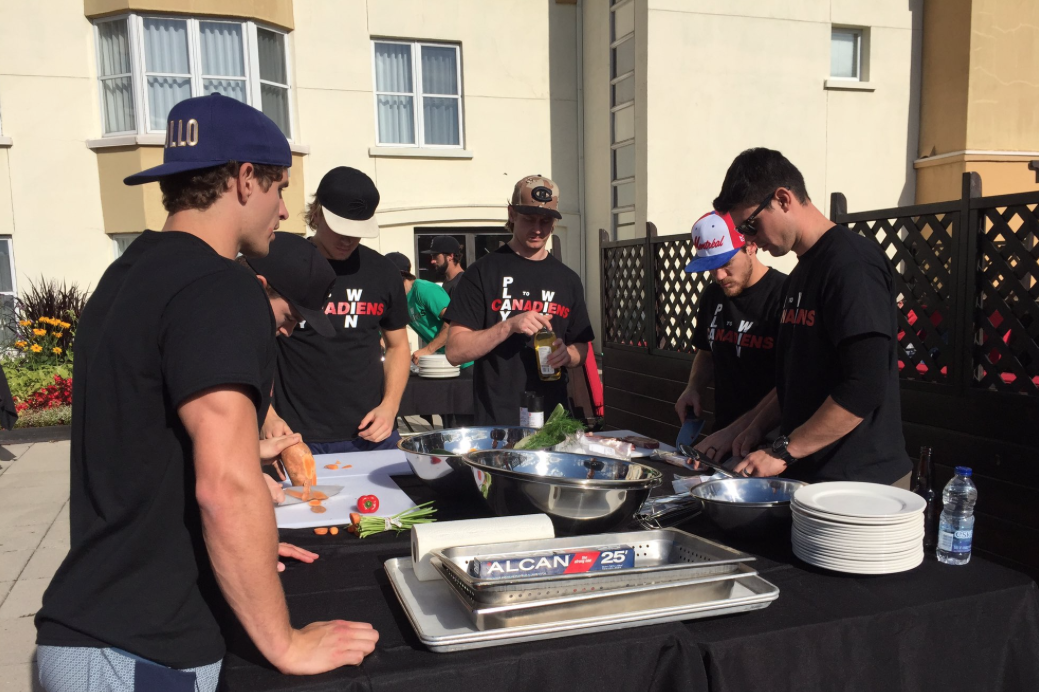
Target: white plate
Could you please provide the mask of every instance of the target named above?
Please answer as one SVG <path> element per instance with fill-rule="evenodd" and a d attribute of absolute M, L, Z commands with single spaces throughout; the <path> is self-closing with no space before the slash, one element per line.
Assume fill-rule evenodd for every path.
<path fill-rule="evenodd" d="M 814 557 L 859 563 L 860 562 L 869 564 L 895 562 L 914 557 L 922 550 L 922 541 L 918 544 L 905 549 L 869 553 L 856 551 L 827 550 L 810 543 L 803 542 L 799 539 L 792 540 L 799 550 Z"/>
<path fill-rule="evenodd" d="M 316 485 L 311 487 L 312 492 L 316 491 L 324 493 L 330 498 L 336 495 L 342 490 L 343 486 L 339 485 Z M 288 506 L 301 503 L 304 501 L 286 493 L 285 500 L 277 506 Z M 293 486 L 283 489 L 302 492 L 303 488 L 300 486 Z"/>
<path fill-rule="evenodd" d="M 924 556 L 922 550 L 917 557 L 900 562 L 876 566 L 868 566 L 860 564 L 839 562 L 818 559 L 807 555 L 799 554 L 798 548 L 794 548 L 794 554 L 805 562 L 820 567 L 834 571 L 856 574 L 872 575 L 891 574 L 910 570 L 920 565 L 923 561 Z"/>
<path fill-rule="evenodd" d="M 808 535 L 796 530 L 792 533 L 792 540 L 796 539 L 804 543 L 814 545 L 822 549 L 847 552 L 877 553 L 904 550 L 913 547 L 922 542 L 923 536 L 904 539 L 869 542 L 857 540 L 838 539 Z"/>
<path fill-rule="evenodd" d="M 924 523 L 922 517 L 915 521 L 896 524 L 844 524 L 820 520 L 802 514 L 795 510 L 791 513 L 794 523 L 800 526 L 817 532 L 839 534 L 867 536 L 872 535 L 884 535 L 904 533 L 914 533 L 923 531 Z"/>
<path fill-rule="evenodd" d="M 794 501 L 791 505 L 792 511 L 806 518 L 836 526 L 871 527 L 896 527 L 910 525 L 923 521 L 923 513 L 910 513 L 894 518 L 881 518 L 849 517 L 819 512 Z"/>
<path fill-rule="evenodd" d="M 909 491 L 885 485 L 859 482 L 823 482 L 801 487 L 794 495 L 796 502 L 814 511 L 845 517 L 880 519 L 896 519 L 908 514 L 921 513 L 927 506 L 923 498 Z"/>
<path fill-rule="evenodd" d="M 443 373 L 429 374 L 420 372 L 419 376 L 423 378 L 436 379 L 441 379 L 456 378 L 460 376 L 460 372 L 448 373 Z"/>
<path fill-rule="evenodd" d="M 439 374 L 444 373 L 459 372 L 460 368 L 455 367 L 441 368 L 435 368 L 419 367 L 419 373 L 428 373 Z"/>

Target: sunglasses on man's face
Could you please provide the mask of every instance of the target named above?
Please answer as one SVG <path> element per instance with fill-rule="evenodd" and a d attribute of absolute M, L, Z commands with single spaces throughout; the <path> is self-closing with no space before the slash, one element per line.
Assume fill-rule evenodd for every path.
<path fill-rule="evenodd" d="M 758 233 L 755 225 L 756 219 L 765 209 L 769 207 L 777 191 L 773 191 L 756 209 L 752 214 L 739 225 L 736 229 L 739 233 L 746 237 L 752 237 Z"/>

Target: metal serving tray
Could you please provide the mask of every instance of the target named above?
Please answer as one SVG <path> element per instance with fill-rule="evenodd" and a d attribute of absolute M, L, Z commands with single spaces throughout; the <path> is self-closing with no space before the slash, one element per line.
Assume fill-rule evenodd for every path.
<path fill-rule="evenodd" d="M 537 625 L 530 625 L 480 631 L 460 606 L 448 583 L 440 580 L 422 582 L 414 575 L 411 558 L 393 558 L 384 564 L 392 586 L 421 643 L 434 652 L 441 653 L 564 637 L 641 626 L 738 613 L 765 608 L 780 595 L 777 587 L 757 575 L 734 579 L 731 591 L 727 598 L 707 602 L 678 598 L 660 607 L 631 611 L 607 616 L 589 617 Z"/>
<path fill-rule="evenodd" d="M 673 528 L 626 532 L 457 547 L 432 551 L 433 561 L 439 560 L 458 588 L 465 592 L 479 608 L 511 605 L 519 602 L 538 601 L 579 593 L 629 588 L 687 580 L 704 576 L 734 574 L 741 564 L 756 559 L 749 555 L 725 546 Z M 629 569 L 510 579 L 476 579 L 467 572 L 470 561 L 479 556 L 517 554 L 558 550 L 578 550 L 611 545 L 629 545 L 635 549 L 635 566 Z"/>
<path fill-rule="evenodd" d="M 544 625 L 567 620 L 618 615 L 634 611 L 654 609 L 669 606 L 676 602 L 693 603 L 707 603 L 725 599 L 730 596 L 737 580 L 757 575 L 756 571 L 743 564 L 736 573 L 711 575 L 677 582 L 669 582 L 637 587 L 573 593 L 562 597 L 538 601 L 516 602 L 504 606 L 484 607 L 475 602 L 438 560 L 434 559 L 432 563 L 445 579 L 479 631 L 533 625 Z"/>

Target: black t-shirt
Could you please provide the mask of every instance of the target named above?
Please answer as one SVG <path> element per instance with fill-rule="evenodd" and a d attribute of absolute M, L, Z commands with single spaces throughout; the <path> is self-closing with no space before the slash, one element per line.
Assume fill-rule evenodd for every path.
<path fill-rule="evenodd" d="M 403 329 L 409 322 L 406 293 L 400 271 L 379 252 L 360 244 L 347 260 L 329 262 L 337 276 L 324 310 L 336 330 L 334 337 L 322 337 L 305 323 L 288 339 L 278 339 L 277 371 L 275 381 L 274 408 L 294 431 L 301 433 L 305 441 L 330 442 L 355 439 L 358 434 L 358 426 L 365 415 L 380 404 L 383 396 L 384 374 L 380 341 L 380 332 Z"/>
<path fill-rule="evenodd" d="M 194 393 L 219 385 L 245 385 L 254 395 L 258 424 L 267 407 L 274 368 L 274 319 L 264 291 L 251 271 L 219 255 L 201 239 L 185 233 L 145 231 L 105 272 L 80 317 L 75 344 L 71 451 L 70 550 L 46 592 L 36 620 L 39 645 L 100 647 L 113 646 L 170 667 L 187 668 L 220 661 L 225 645 L 212 609 L 226 607 L 216 586 L 203 539 L 199 506 L 196 501 L 192 446 L 176 408 Z"/>
<path fill-rule="evenodd" d="M 696 349 L 709 349 L 713 357 L 715 397 L 715 429 L 723 428 L 754 407 L 775 385 L 776 362 L 775 339 L 778 329 L 786 275 L 770 267 L 760 280 L 733 298 L 726 297 L 721 287 L 712 281 L 701 296 L 693 342 Z"/>
<path fill-rule="evenodd" d="M 452 279 L 446 279 L 441 285 L 445 292 L 450 296 L 452 292 L 457 285 L 461 278 L 464 273 L 465 272 L 461 272 Z"/>
<path fill-rule="evenodd" d="M 520 312 L 535 311 L 550 315 L 554 332 L 566 345 L 587 343 L 595 339 L 586 308 L 582 284 L 578 275 L 551 255 L 539 261 L 522 258 L 505 245 L 475 262 L 463 275 L 453 293 L 444 320 L 475 330 L 487 329 Z M 531 390 L 543 396 L 546 418 L 558 403 L 568 407 L 567 390 L 565 376 L 553 382 L 543 382 L 537 374 L 536 357 L 529 338 L 520 334 L 513 334 L 474 364 L 474 387 L 475 419 L 477 425 L 518 425 L 520 398 L 523 391 Z"/>
<path fill-rule="evenodd" d="M 867 334 L 888 336 L 886 388 L 882 403 L 848 435 L 791 466 L 783 475 L 806 480 L 853 480 L 891 484 L 912 470 L 906 451 L 902 430 L 896 348 L 896 296 L 890 262 L 877 245 L 842 226 L 835 226 L 825 233 L 812 248 L 803 254 L 789 277 L 779 330 L 777 387 L 782 414 L 781 433 L 788 434 L 806 421 L 816 412 L 842 378 L 837 346 L 846 339 Z"/>

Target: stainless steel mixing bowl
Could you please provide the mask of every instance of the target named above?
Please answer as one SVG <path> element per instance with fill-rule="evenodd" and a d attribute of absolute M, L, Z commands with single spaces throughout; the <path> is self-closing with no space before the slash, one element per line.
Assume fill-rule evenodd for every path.
<path fill-rule="evenodd" d="M 473 452 L 463 455 L 463 461 L 472 468 L 472 477 L 491 510 L 500 516 L 546 513 L 551 519 L 558 535 L 592 534 L 611 531 L 627 523 L 642 504 L 652 489 L 661 483 L 662 474 L 651 467 L 634 462 L 578 454 L 544 451 L 493 450 Z"/>
<path fill-rule="evenodd" d="M 704 513 L 722 530 L 748 536 L 779 533 L 785 530 L 789 534 L 791 519 L 790 501 L 797 489 L 807 484 L 801 481 L 778 478 L 726 478 L 706 482 L 690 489 L 690 494 L 701 500 Z"/>
<path fill-rule="evenodd" d="M 490 450 L 514 444 L 524 437 L 535 432 L 534 428 L 516 427 L 474 427 L 468 428 L 448 429 L 410 436 L 402 439 L 397 446 L 405 455 L 414 473 L 438 493 L 454 498 L 475 497 L 470 469 L 461 461 L 460 454 L 474 450 Z"/>

